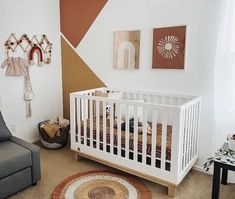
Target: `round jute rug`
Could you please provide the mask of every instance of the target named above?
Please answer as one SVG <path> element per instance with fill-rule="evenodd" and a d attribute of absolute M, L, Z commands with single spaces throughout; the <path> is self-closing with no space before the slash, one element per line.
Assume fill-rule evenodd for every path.
<path fill-rule="evenodd" d="M 77 174 L 69 177 L 63 181 L 57 186 L 52 194 L 52 199 L 151 199 L 151 193 L 149 189 L 142 183 L 134 178 L 130 176 L 125 174 L 121 175 L 117 173 L 106 171 L 94 170 L 96 171 L 91 171 Z"/>

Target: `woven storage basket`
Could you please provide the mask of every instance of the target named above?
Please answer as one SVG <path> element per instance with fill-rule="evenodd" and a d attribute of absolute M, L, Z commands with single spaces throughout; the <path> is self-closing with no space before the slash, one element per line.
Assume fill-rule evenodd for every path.
<path fill-rule="evenodd" d="M 69 123 L 67 126 L 63 127 L 60 128 L 60 135 L 58 136 L 52 137 L 54 138 L 49 137 L 47 133 L 46 133 L 42 127 L 42 125 L 49 123 L 49 120 L 45 120 L 47 121 L 40 122 L 38 125 L 38 129 L 41 140 L 41 144 L 46 148 L 51 149 L 57 149 L 63 147 L 67 144 L 69 131 L 70 127 Z"/>

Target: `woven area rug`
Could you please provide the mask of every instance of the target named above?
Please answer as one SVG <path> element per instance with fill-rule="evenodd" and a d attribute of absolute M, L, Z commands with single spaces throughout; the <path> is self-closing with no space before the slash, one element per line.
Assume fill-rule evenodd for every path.
<path fill-rule="evenodd" d="M 151 193 L 149 189 L 144 184 L 132 177 L 127 174 L 123 174 L 121 175 L 113 172 L 107 171 L 100 171 L 91 171 L 77 174 L 69 177 L 63 181 L 57 186 L 52 194 L 52 199 L 151 199 Z"/>

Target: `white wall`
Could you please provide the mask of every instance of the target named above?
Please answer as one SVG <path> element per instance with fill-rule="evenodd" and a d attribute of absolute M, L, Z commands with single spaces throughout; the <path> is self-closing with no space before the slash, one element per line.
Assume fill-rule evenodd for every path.
<path fill-rule="evenodd" d="M 163 91 L 168 92 L 197 95 L 203 97 L 202 116 L 200 143 L 200 158 L 197 164 L 202 165 L 206 158 L 212 155 L 212 151 L 214 128 L 214 95 L 213 91 L 214 77 L 214 62 L 219 20 L 220 0 L 178 0 L 174 1 L 168 0 L 109 0 L 107 4 L 77 48 L 78 53 L 91 68 L 108 86 Z M 171 70 L 151 69 L 152 55 L 152 28 L 159 27 L 175 26 L 176 25 L 188 25 L 186 43 L 186 70 Z M 126 71 L 113 69 L 113 32 L 119 30 L 141 30 L 141 40 L 140 69 L 135 71 Z"/>
<path fill-rule="evenodd" d="M 37 125 L 39 121 L 57 116 L 62 114 L 62 91 L 61 68 L 60 35 L 60 29 L 59 0 L 23 0 L 19 1 L 13 0 L 0 0 L 0 11 L 1 15 L 0 20 L 0 25 L 1 29 L 0 34 L 0 62 L 4 61 L 5 55 L 4 43 L 11 33 L 15 33 L 18 38 L 25 32 L 30 37 L 35 34 L 40 36 L 45 33 L 53 44 L 52 55 L 52 63 L 41 68 L 34 65 L 30 69 L 31 80 L 35 97 L 35 98 L 32 102 L 32 108 L 33 114 L 32 118 L 26 119 L 25 114 L 26 112 L 25 103 L 23 99 L 23 95 L 24 77 L 5 77 L 5 70 L 0 69 L 0 104 L 4 117 L 9 128 L 13 134 L 26 140 L 31 141 L 38 137 Z M 24 56 L 22 52 L 20 56 Z"/>

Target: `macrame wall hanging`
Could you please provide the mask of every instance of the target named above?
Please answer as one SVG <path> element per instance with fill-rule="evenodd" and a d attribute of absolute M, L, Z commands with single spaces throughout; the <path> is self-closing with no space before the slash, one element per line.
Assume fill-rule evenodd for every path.
<path fill-rule="evenodd" d="M 39 41 L 38 36 L 34 35 L 31 39 L 24 33 L 18 40 L 14 33 L 11 33 L 9 37 L 5 43 L 5 48 L 6 58 L 2 64 L 1 69 L 6 67 L 6 71 L 5 76 L 24 76 L 24 99 L 26 103 L 26 117 L 32 117 L 32 111 L 31 102 L 34 98 L 34 95 L 31 83 L 29 70 L 30 66 L 35 64 L 34 61 L 34 55 L 37 54 L 38 60 L 37 66 L 41 66 L 46 65 L 51 63 L 51 58 L 52 42 L 51 44 L 44 33 Z M 23 56 L 15 56 L 15 53 L 20 50 Z"/>

